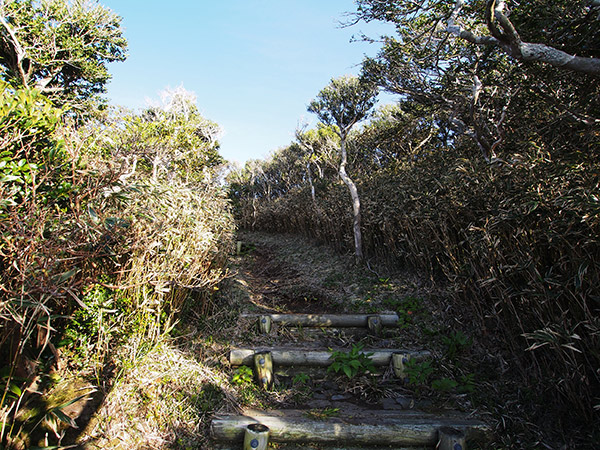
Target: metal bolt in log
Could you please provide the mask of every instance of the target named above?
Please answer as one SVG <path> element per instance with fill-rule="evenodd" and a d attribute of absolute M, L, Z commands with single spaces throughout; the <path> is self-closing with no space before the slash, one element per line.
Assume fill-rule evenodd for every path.
<path fill-rule="evenodd" d="M 368 328 L 372 335 L 379 336 L 382 334 L 382 320 L 380 316 L 376 315 L 374 316 L 368 316 L 367 321 Z"/>
<path fill-rule="evenodd" d="M 261 424 L 255 423 L 256 424 L 251 424 L 246 427 L 243 450 L 266 450 L 268 445 L 269 429 L 267 426 Z"/>
<path fill-rule="evenodd" d="M 392 360 L 394 372 L 395 376 L 403 380 L 407 377 L 406 370 L 406 364 L 411 360 L 411 354 L 407 353 L 394 353 L 392 356 Z"/>
<path fill-rule="evenodd" d="M 438 430 L 438 444 L 437 448 L 440 450 L 466 450 L 466 441 L 465 434 L 463 431 L 448 427 L 443 427 Z"/>
<path fill-rule="evenodd" d="M 273 382 L 273 365 L 272 356 L 271 352 L 259 352 L 254 355 L 254 362 L 256 378 L 259 386 L 265 389 L 271 389 Z"/>
<path fill-rule="evenodd" d="M 271 330 L 272 324 L 272 320 L 271 316 L 265 315 L 259 317 L 259 329 L 260 333 L 265 334 L 269 334 Z"/>

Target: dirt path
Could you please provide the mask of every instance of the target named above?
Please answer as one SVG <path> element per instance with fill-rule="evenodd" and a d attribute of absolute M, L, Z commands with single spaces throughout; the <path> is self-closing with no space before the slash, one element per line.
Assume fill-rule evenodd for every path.
<path fill-rule="evenodd" d="M 403 345 L 431 344 L 430 336 L 423 339 L 423 328 L 439 329 L 445 326 L 447 314 L 453 312 L 444 303 L 444 293 L 438 289 L 433 289 L 429 280 L 420 279 L 416 274 L 405 271 L 396 271 L 392 273 L 387 269 L 376 268 L 372 270 L 364 266 L 356 266 L 352 255 L 340 255 L 329 247 L 297 236 L 259 233 L 240 233 L 239 238 L 243 243 L 241 256 L 234 258 L 233 275 L 228 285 L 227 300 L 240 313 L 272 313 L 398 313 L 406 323 L 402 335 Z"/>
<path fill-rule="evenodd" d="M 330 415 L 345 414 L 358 418 L 363 417 L 366 411 L 445 414 L 461 410 L 471 413 L 473 409 L 466 394 L 473 389 L 471 379 L 443 360 L 448 353 L 448 336 L 454 336 L 453 359 L 468 346 L 468 338 L 456 332 L 452 335 L 448 325 L 448 307 L 444 306 L 444 297 L 415 275 L 406 272 L 386 273 L 354 264 L 352 256 L 340 256 L 331 249 L 295 236 L 245 233 L 239 235 L 242 245 L 240 254 L 234 259 L 233 272 L 223 297 L 231 307 L 226 310 L 233 323 L 225 332 L 227 339 L 226 351 L 239 352 L 277 351 L 281 354 L 339 351 L 344 355 L 364 349 L 397 352 L 402 351 L 427 354 L 427 361 L 416 362 L 412 374 L 402 379 L 396 378 L 391 364 L 369 369 L 352 375 L 309 367 L 278 368 L 273 387 L 266 391 L 254 384 L 251 368 L 240 362 L 230 365 L 232 383 L 236 386 L 234 401 L 241 410 L 302 410 L 304 416 L 324 419 Z M 395 314 L 399 319 L 393 326 L 374 334 L 366 328 L 308 328 L 279 325 L 269 334 L 258 333 L 257 315 L 282 314 Z M 229 364 L 224 355 L 223 365 Z"/>
<path fill-rule="evenodd" d="M 355 264 L 352 257 L 336 254 L 331 248 L 294 236 L 257 233 L 245 233 L 238 236 L 243 243 L 241 255 L 235 258 L 234 271 L 225 294 L 231 307 L 226 309 L 235 322 L 225 332 L 228 338 L 228 348 L 247 346 L 281 345 L 283 336 L 264 336 L 256 333 L 256 319 L 238 319 L 245 314 L 288 313 L 351 313 L 376 314 L 397 313 L 403 322 L 401 328 L 383 339 L 367 335 L 360 336 L 358 342 L 365 347 L 427 349 L 441 354 L 440 340 L 431 337 L 445 327 L 442 312 L 435 309 L 435 304 L 439 304 L 440 294 L 414 275 L 409 273 L 383 274 Z M 317 400 L 331 397 L 360 402 L 367 400 L 379 404 L 387 398 L 402 398 L 408 391 L 391 392 L 388 386 L 363 379 L 340 383 L 325 383 L 325 389 L 315 391 Z M 291 332 L 287 344 L 320 347 L 351 348 L 357 341 L 356 336 L 348 337 L 344 333 L 305 335 L 300 340 Z M 281 385 L 282 398 L 275 398 L 275 407 L 290 403 L 290 399 L 298 399 L 293 384 Z M 308 404 L 313 406 L 319 403 L 313 401 Z"/>
<path fill-rule="evenodd" d="M 423 292 L 426 283 L 407 273 L 399 274 L 393 279 L 388 276 L 355 265 L 352 257 L 337 254 L 330 248 L 296 236 L 286 235 L 272 235 L 260 233 L 242 233 L 239 237 L 243 243 L 243 256 L 237 260 L 239 265 L 238 278 L 247 283 L 253 301 L 257 307 L 273 312 L 330 312 L 352 312 L 379 307 L 384 298 L 398 298 L 416 295 Z"/>

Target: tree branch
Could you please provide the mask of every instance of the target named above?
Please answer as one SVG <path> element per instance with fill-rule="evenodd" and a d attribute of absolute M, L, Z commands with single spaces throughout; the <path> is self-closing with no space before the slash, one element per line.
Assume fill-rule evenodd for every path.
<path fill-rule="evenodd" d="M 0 23 L 8 34 L 10 43 L 13 49 L 15 62 L 16 67 L 14 68 L 20 75 L 23 86 L 27 88 L 28 86 L 28 78 L 24 70 L 22 63 L 26 55 L 26 53 L 19 41 L 14 30 L 9 24 L 5 17 L 0 17 Z"/>
<path fill-rule="evenodd" d="M 518 32 L 510 20 L 504 13 L 504 0 L 489 0 L 486 7 L 486 20 L 491 36 L 478 36 L 460 26 L 457 22 L 465 0 L 456 0 L 455 7 L 447 22 L 446 32 L 477 45 L 488 45 L 498 46 L 514 58 L 524 61 L 533 61 L 545 63 L 563 69 L 567 69 L 595 76 L 600 76 L 600 59 L 591 57 L 582 57 L 570 54 L 545 44 L 522 42 Z M 600 6 L 600 0 L 592 0 L 592 6 Z M 501 27 L 496 27 L 495 20 Z"/>

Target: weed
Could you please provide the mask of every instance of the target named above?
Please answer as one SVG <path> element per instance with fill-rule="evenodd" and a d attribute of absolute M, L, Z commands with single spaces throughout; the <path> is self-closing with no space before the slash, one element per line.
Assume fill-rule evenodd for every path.
<path fill-rule="evenodd" d="M 442 337 L 442 342 L 446 347 L 446 354 L 451 360 L 459 353 L 470 346 L 472 344 L 472 340 L 465 335 L 460 331 L 453 331 L 448 335 Z"/>
<path fill-rule="evenodd" d="M 409 359 L 405 366 L 405 372 L 408 377 L 409 384 L 416 386 L 426 385 L 429 378 L 433 373 L 434 369 L 431 361 L 426 361 L 418 362 L 414 359 Z"/>
<path fill-rule="evenodd" d="M 400 300 L 394 299 L 387 299 L 383 301 L 384 305 L 388 306 L 397 312 L 399 318 L 398 321 L 399 328 L 406 328 L 413 323 L 414 318 L 422 309 L 422 300 L 415 297 L 408 296 Z"/>
<path fill-rule="evenodd" d="M 234 373 L 231 380 L 233 384 L 240 386 L 251 384 L 253 380 L 253 372 L 251 368 L 247 366 L 240 366 Z"/>
<path fill-rule="evenodd" d="M 333 272 L 335 273 L 330 274 L 324 279 L 323 283 L 323 287 L 328 288 L 334 288 L 342 284 L 345 276 L 343 273 L 337 272 Z"/>
<path fill-rule="evenodd" d="M 305 385 L 310 381 L 310 376 L 307 374 L 303 373 L 299 373 L 294 376 L 294 377 L 292 381 L 294 385 L 298 384 Z"/>
<path fill-rule="evenodd" d="M 431 384 L 431 388 L 437 391 L 442 392 L 446 392 L 455 391 L 460 394 L 466 394 L 474 392 L 475 388 L 474 380 L 475 376 L 474 374 L 469 374 L 461 376 L 459 381 L 446 377 L 439 379 L 434 380 Z"/>
<path fill-rule="evenodd" d="M 388 277 L 385 278 L 381 277 L 377 279 L 377 287 L 384 290 L 393 290 L 394 286 L 393 287 L 393 283 L 390 282 L 390 278 Z"/>
<path fill-rule="evenodd" d="M 251 253 L 256 249 L 256 245 L 253 243 L 249 243 L 241 242 L 241 245 L 239 249 L 238 256 L 245 256 Z"/>
<path fill-rule="evenodd" d="M 445 378 L 434 380 L 431 385 L 433 389 L 438 391 L 445 392 L 451 391 L 456 388 L 459 384 L 458 382 L 449 378 L 443 377 Z"/>
<path fill-rule="evenodd" d="M 375 368 L 370 358 L 373 353 L 363 353 L 363 344 L 354 344 L 350 352 L 338 351 L 331 350 L 331 358 L 334 362 L 327 369 L 328 372 L 343 373 L 350 379 L 354 378 L 356 375 L 363 374 L 367 372 L 375 372 Z"/>
<path fill-rule="evenodd" d="M 460 379 L 460 382 L 457 388 L 458 393 L 471 393 L 475 391 L 475 374 L 470 373 L 472 374 L 462 375 Z"/>
<path fill-rule="evenodd" d="M 373 300 L 369 295 L 367 298 L 354 300 L 351 306 L 351 309 L 356 312 L 373 313 L 378 312 L 378 308 L 373 304 Z"/>
<path fill-rule="evenodd" d="M 196 396 L 192 398 L 192 399 L 202 412 L 206 413 L 218 409 L 216 405 L 221 404 L 224 398 L 224 395 L 222 391 L 218 386 L 213 383 L 207 383 Z"/>

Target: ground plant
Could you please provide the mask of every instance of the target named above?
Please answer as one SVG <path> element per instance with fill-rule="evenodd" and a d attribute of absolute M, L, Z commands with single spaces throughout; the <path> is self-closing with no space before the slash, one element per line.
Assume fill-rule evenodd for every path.
<path fill-rule="evenodd" d="M 373 354 L 363 351 L 364 346 L 359 343 L 352 346 L 351 350 L 347 352 L 342 350 L 330 350 L 332 363 L 328 366 L 327 371 L 337 374 L 344 374 L 348 379 L 352 379 L 358 375 L 361 375 L 367 373 L 374 373 L 376 370 L 370 358 Z"/>
<path fill-rule="evenodd" d="M 69 105 L 56 106 L 57 96 L 51 102 L 43 91 L 0 80 L 0 231 L 3 237 L 0 246 L 0 357 L 7 362 L 1 373 L 0 447 L 14 449 L 60 445 L 73 437 L 74 419 L 63 411 L 97 403 L 118 375 L 130 370 L 167 335 L 177 323 L 179 312 L 191 304 L 200 311 L 210 311 L 212 295 L 225 274 L 226 255 L 231 251 L 234 225 L 223 190 L 211 182 L 220 160 L 217 154 L 213 122 L 189 116 L 185 131 L 172 124 L 182 119 L 172 107 L 168 115 L 153 114 L 153 125 L 197 137 L 193 149 L 170 146 L 172 161 L 164 155 L 155 167 L 139 164 L 159 142 L 140 142 L 135 113 L 126 120 L 117 113 L 78 122 L 67 113 Z M 67 388 L 52 375 L 57 369 L 78 373 L 79 382 L 94 386 L 65 398 L 54 391 Z M 179 91 L 166 97 L 170 101 L 180 97 L 191 100 L 187 92 Z M 180 154 L 186 154 L 188 164 L 181 163 Z M 131 134 L 137 135 L 134 149 Z M 146 153 L 139 150 L 145 143 Z"/>

